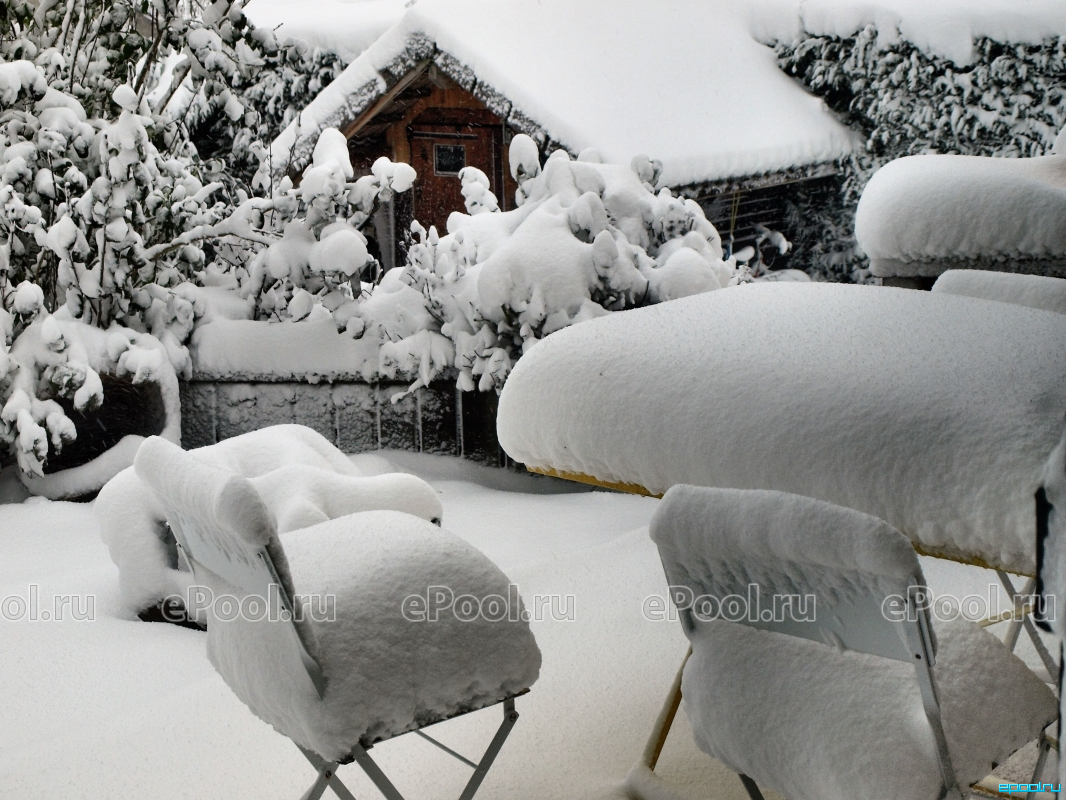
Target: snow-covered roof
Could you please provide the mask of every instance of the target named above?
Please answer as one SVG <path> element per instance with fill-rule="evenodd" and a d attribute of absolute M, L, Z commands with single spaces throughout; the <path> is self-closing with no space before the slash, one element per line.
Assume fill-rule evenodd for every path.
<path fill-rule="evenodd" d="M 421 0 L 304 110 L 292 167 L 304 166 L 320 130 L 350 124 L 415 66 L 429 59 L 516 129 L 576 153 L 593 146 L 607 162 L 628 164 L 640 152 L 663 162 L 662 185 L 676 186 L 779 171 L 838 159 L 850 153 L 857 139 L 823 104 L 777 68 L 773 51 L 753 38 L 749 25 L 749 9 L 737 0 L 664 0 L 654 3 L 605 4 L 599 0 Z M 274 143 L 275 170 L 286 169 L 296 131 L 293 124 Z"/>
<path fill-rule="evenodd" d="M 254 0 L 244 11 L 256 27 L 272 29 L 279 28 L 275 34 L 283 41 L 300 39 L 315 47 L 335 53 L 348 64 L 354 60 L 402 17 L 407 0 L 300 0 Z"/>
<path fill-rule="evenodd" d="M 960 66 L 970 64 L 975 56 L 973 44 L 976 38 L 987 37 L 999 42 L 1018 44 L 1039 44 L 1049 37 L 1066 35 L 1066 3 L 1055 0 L 750 0 L 749 7 L 752 30 L 761 42 L 798 41 L 803 31 L 809 34 L 850 37 L 872 24 L 878 28 L 878 42 L 887 45 L 901 39 L 908 41 L 927 53 L 948 58 Z"/>

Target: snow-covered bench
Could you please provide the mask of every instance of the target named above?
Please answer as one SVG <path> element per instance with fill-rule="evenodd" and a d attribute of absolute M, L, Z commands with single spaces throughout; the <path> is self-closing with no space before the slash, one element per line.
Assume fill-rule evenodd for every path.
<path fill-rule="evenodd" d="M 921 596 L 927 591 L 917 556 L 905 537 L 880 519 L 816 500 L 777 492 L 675 486 L 665 496 L 650 526 L 692 651 L 682 678 L 684 704 L 698 748 L 791 800 L 851 800 L 858 797 L 890 797 L 896 800 L 961 800 L 962 793 L 1019 748 L 1038 737 L 1046 754 L 1045 728 L 1057 715 L 1053 692 L 993 635 L 967 620 L 933 623 Z M 646 770 L 630 776 L 635 789 L 657 780 Z M 750 779 L 746 782 L 753 799 L 762 796 Z"/>
<path fill-rule="evenodd" d="M 430 587 L 444 587 L 455 596 L 511 598 L 508 578 L 480 552 L 426 520 L 396 511 L 368 511 L 331 520 L 286 535 L 283 548 L 271 514 L 252 481 L 232 471 L 222 470 L 155 436 L 143 444 L 135 460 L 136 473 L 156 493 L 185 558 L 208 595 L 207 655 L 221 676 L 251 711 L 295 742 L 319 772 L 305 799 L 317 800 L 328 786 L 341 798 L 352 797 L 336 775 L 337 765 L 356 760 L 388 800 L 403 798 L 366 752 L 376 743 L 406 733 L 420 729 L 461 714 L 502 703 L 505 718 L 484 756 L 475 767 L 461 800 L 472 797 L 518 717 L 513 699 L 528 690 L 539 674 L 540 653 L 520 606 L 505 618 L 428 609 Z"/>
<path fill-rule="evenodd" d="M 954 155 L 918 155 L 893 160 L 875 173 L 864 190 L 855 215 L 856 240 L 869 257 L 872 275 L 884 278 L 930 278 L 954 268 L 975 268 L 1066 277 L 1066 153 L 1066 140 L 1061 135 L 1054 154 L 1035 158 L 996 158 Z"/>

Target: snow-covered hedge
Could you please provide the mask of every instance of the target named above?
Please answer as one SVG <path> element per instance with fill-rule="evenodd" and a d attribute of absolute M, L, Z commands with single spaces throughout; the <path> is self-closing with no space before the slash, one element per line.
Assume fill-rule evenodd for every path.
<path fill-rule="evenodd" d="M 821 202 L 803 197 L 796 198 L 806 224 L 796 235 L 796 251 L 808 253 L 811 270 L 833 280 L 866 280 L 869 276 L 866 259 L 854 242 L 853 214 L 863 187 L 877 168 L 897 157 L 925 153 L 952 153 L 989 156 L 1036 156 L 1048 154 L 1066 119 L 1066 40 L 1049 38 L 1039 45 L 1008 45 L 985 37 L 974 41 L 974 62 L 961 66 L 942 55 L 926 52 L 891 30 L 883 38 L 874 24 L 851 36 L 810 35 L 795 43 L 779 44 L 776 49 L 781 67 L 805 84 L 866 139 L 866 149 L 847 162 L 835 196 Z"/>
<path fill-rule="evenodd" d="M 359 227 L 382 198 L 407 189 L 416 176 L 410 166 L 379 159 L 370 175 L 348 185 L 351 172 L 343 135 L 330 128 L 323 132 L 298 192 L 307 216 L 285 222 L 283 239 L 261 252 L 239 276 L 241 294 L 254 299 L 259 316 L 291 321 L 333 319 L 338 330 L 378 345 L 377 378 L 415 380 L 410 389 L 426 386 L 444 371 L 455 371 L 461 391 L 500 389 L 515 360 L 543 337 L 570 324 L 624 309 L 660 302 L 751 280 L 750 273 L 733 259 L 724 260 L 719 235 L 696 202 L 672 196 L 669 190 L 653 191 L 659 165 L 640 155 L 628 166 L 604 164 L 591 152 L 574 162 L 564 150 L 552 152 L 542 168 L 537 146 L 528 136 L 517 135 L 510 144 L 510 170 L 519 185 L 514 211 L 502 212 L 485 173 L 468 166 L 460 174 L 467 213 L 453 212 L 444 233 L 413 223 L 406 264 L 376 280 L 363 269 L 370 261 Z M 284 215 L 281 199 L 273 204 Z"/>

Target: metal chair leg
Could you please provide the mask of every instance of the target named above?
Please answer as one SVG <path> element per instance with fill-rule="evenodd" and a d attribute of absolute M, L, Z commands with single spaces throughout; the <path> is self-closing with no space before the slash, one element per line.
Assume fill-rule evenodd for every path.
<path fill-rule="evenodd" d="M 745 774 L 738 773 L 738 776 L 748 795 L 751 800 L 764 800 L 764 797 L 761 792 L 755 781 Z"/>
<path fill-rule="evenodd" d="M 458 760 L 474 768 L 473 774 L 468 781 L 459 800 L 472 800 L 518 719 L 519 715 L 515 708 L 515 702 L 513 697 L 502 702 L 504 719 L 479 762 L 475 764 L 469 760 L 425 734 L 420 735 Z M 387 800 L 405 800 L 400 793 L 361 744 L 357 744 L 352 751 L 352 756 Z M 342 800 L 349 800 L 348 796 L 342 795 Z"/>
<path fill-rule="evenodd" d="M 327 762 L 315 753 L 297 745 L 298 748 L 311 763 L 319 773 L 318 779 L 300 800 L 318 800 L 322 795 L 327 787 L 333 790 L 340 800 L 356 800 L 354 796 L 347 788 L 336 774 L 338 764 L 334 762 Z"/>
<path fill-rule="evenodd" d="M 1030 784 L 1039 784 L 1051 747 L 1051 743 L 1043 731 L 1039 740 L 1039 747 L 1038 756 L 1034 770 L 1030 780 Z M 1026 800 L 1032 800 L 1035 794 L 1034 790 L 1027 793 Z"/>
<path fill-rule="evenodd" d="M 508 736 L 518 719 L 519 715 L 515 708 L 514 699 L 510 698 L 504 702 L 504 719 L 489 746 L 468 782 L 459 800 L 471 800 L 481 784 Z"/>

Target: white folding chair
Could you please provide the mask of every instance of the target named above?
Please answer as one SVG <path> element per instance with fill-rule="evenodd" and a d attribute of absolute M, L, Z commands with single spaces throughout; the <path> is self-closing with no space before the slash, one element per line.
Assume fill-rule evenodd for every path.
<path fill-rule="evenodd" d="M 246 617 L 220 618 L 217 606 L 209 608 L 208 656 L 227 683 L 255 713 L 293 741 L 319 774 L 301 800 L 318 800 L 329 787 L 343 800 L 354 798 L 337 775 L 338 765 L 356 762 L 387 800 L 404 798 L 367 752 L 376 744 L 411 731 L 473 769 L 459 800 L 471 800 L 518 719 L 514 698 L 526 693 L 539 672 L 540 655 L 523 615 L 485 628 L 484 647 L 465 639 L 461 648 L 436 648 L 421 654 L 417 674 L 429 682 L 456 670 L 458 650 L 479 652 L 500 665 L 500 651 L 512 656 L 515 664 L 482 669 L 468 680 L 482 689 L 455 696 L 446 710 L 426 706 L 426 697 L 440 697 L 440 687 L 430 686 L 423 695 L 400 690 L 403 709 L 381 720 L 353 720 L 342 746 L 333 730 L 344 723 L 344 703 L 352 704 L 350 673 L 372 672 L 359 653 L 342 658 L 330 652 L 331 632 L 328 627 L 360 613 L 358 608 L 341 606 L 346 596 L 338 597 L 333 619 L 315 620 L 315 603 L 307 615 L 308 598 L 321 593 L 315 586 L 293 584 L 298 563 L 288 557 L 265 505 L 248 478 L 208 466 L 167 441 L 152 436 L 141 447 L 135 463 L 137 473 L 159 497 L 180 550 L 198 582 L 216 598 L 223 592 L 244 612 L 246 604 L 264 603 L 265 613 L 252 620 Z M 315 566 L 332 570 L 325 583 L 353 574 L 366 577 L 375 569 L 397 599 L 426 591 L 423 565 L 412 565 L 414 574 L 405 588 L 405 560 L 410 550 L 437 540 L 442 560 L 465 559 L 506 592 L 506 578 L 484 556 L 427 521 L 393 511 L 374 511 L 333 520 L 285 536 L 290 550 L 298 550 L 302 535 L 334 546 L 362 524 L 392 526 L 398 547 L 385 566 L 363 566 L 364 553 L 337 551 Z M 494 705 L 503 705 L 503 720 L 483 755 L 475 763 L 425 733 L 424 727 Z M 446 631 L 407 621 L 410 629 L 397 631 L 389 641 L 401 641 L 406 633 L 446 637 Z M 387 680 L 391 670 L 404 668 L 410 652 L 375 670 Z M 379 641 L 374 659 L 394 658 Z M 334 716 L 317 728 L 316 716 Z"/>
<path fill-rule="evenodd" d="M 938 787 L 916 778 L 908 786 L 920 800 L 960 799 L 964 790 L 1024 743 L 1041 738 L 1041 769 L 1047 752 L 1043 729 L 1057 716 L 1052 692 L 996 639 L 970 623 L 962 623 L 970 649 L 956 648 L 938 664 L 937 639 L 930 622 L 924 578 L 916 555 L 908 539 L 882 520 L 820 501 L 777 492 L 711 489 L 677 485 L 666 494 L 650 525 L 684 630 L 695 652 L 679 676 L 688 712 L 700 746 L 735 770 L 752 800 L 762 799 L 759 782 L 793 799 L 825 796 L 817 772 L 823 752 L 860 752 L 878 743 L 847 740 L 847 720 L 825 719 L 828 709 L 806 708 L 802 697 L 774 694 L 785 691 L 797 662 L 782 659 L 786 650 L 824 668 L 824 682 L 843 681 L 884 661 L 856 658 L 860 653 L 913 665 L 923 713 L 935 745 Z M 978 683 L 1008 687 L 1000 697 L 951 697 L 959 720 L 982 719 L 997 734 L 981 754 L 953 752 L 951 730 L 946 734 L 937 674 L 952 675 L 956 688 L 971 671 Z M 753 742 L 763 723 L 756 715 L 716 710 L 758 705 L 763 696 L 777 699 L 778 707 L 815 715 L 797 720 L 797 735 L 791 739 L 782 731 L 766 732 L 779 747 L 773 753 L 736 751 L 734 742 Z M 660 744 L 653 735 L 642 763 L 627 781 L 636 795 L 651 782 L 661 782 L 652 771 Z M 749 598 L 747 615 L 708 619 L 708 612 L 738 598 Z M 889 773 L 864 775 L 870 785 L 849 787 L 852 797 L 876 796 L 870 786 L 887 786 L 897 777 Z M 759 685 L 747 675 L 746 664 L 756 664 L 780 678 L 780 685 Z M 812 766 L 812 775 L 782 775 L 780 765 L 806 758 Z M 786 598 L 805 597 L 815 613 L 794 615 Z M 831 741 L 807 744 L 803 724 L 827 733 Z M 676 707 L 668 703 L 660 718 L 662 740 Z M 750 601 L 753 596 L 771 604 L 752 615 Z M 862 714 L 864 698 L 854 698 L 849 712 Z M 825 649 L 786 643 L 798 639 L 816 642 Z M 708 665 L 718 665 L 707 689 Z M 1011 695 L 1019 697 L 1024 708 L 1014 708 Z M 901 710 L 909 700 L 903 692 L 899 699 Z M 723 653 L 725 645 L 746 651 Z M 770 634 L 740 633 L 753 628 Z M 886 720 L 887 737 L 894 721 Z"/>

